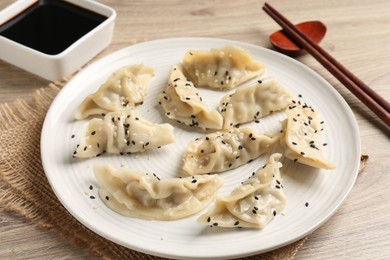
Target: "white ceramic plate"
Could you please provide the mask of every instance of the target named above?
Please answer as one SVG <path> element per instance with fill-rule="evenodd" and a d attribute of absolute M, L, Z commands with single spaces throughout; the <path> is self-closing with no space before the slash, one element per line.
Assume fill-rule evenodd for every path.
<path fill-rule="evenodd" d="M 126 247 L 149 254 L 172 258 L 233 258 L 262 253 L 291 243 L 313 231 L 326 221 L 339 207 L 353 186 L 357 175 L 360 153 L 360 141 L 357 126 L 351 110 L 339 94 L 320 76 L 299 62 L 267 49 L 244 43 L 220 39 L 198 38 L 180 38 L 147 42 L 128 47 L 112 54 L 89 66 L 74 77 L 57 96 L 49 110 L 42 130 L 41 149 L 43 166 L 52 187 L 61 202 L 72 215 L 87 227 L 102 236 Z M 160 177 L 175 177 L 180 166 L 182 153 L 187 143 L 201 135 L 202 131 L 190 132 L 189 129 L 171 121 L 175 128 L 176 143 L 164 147 L 158 150 L 137 155 L 125 156 L 105 155 L 87 160 L 73 159 L 72 154 L 80 138 L 80 131 L 86 121 L 75 121 L 73 116 L 77 107 L 87 95 L 95 91 L 113 71 L 125 65 L 143 63 L 156 69 L 156 75 L 152 80 L 148 90 L 148 95 L 143 105 L 138 107 L 145 118 L 159 123 L 166 122 L 155 99 L 165 87 L 169 71 L 173 65 L 180 62 L 185 52 L 190 49 L 209 49 L 215 47 L 222 47 L 229 44 L 240 46 L 250 52 L 254 58 L 264 63 L 267 69 L 266 75 L 274 77 L 287 89 L 296 95 L 301 94 L 307 103 L 318 108 L 325 123 L 323 138 L 327 144 L 326 157 L 338 166 L 332 171 L 314 169 L 285 160 L 282 170 L 285 192 L 289 200 L 283 214 L 279 215 L 263 230 L 243 229 L 228 229 L 211 228 L 198 224 L 196 220 L 200 214 L 180 220 L 172 221 L 150 221 L 125 217 L 110 210 L 97 196 L 98 188 L 92 172 L 92 166 L 96 163 L 108 163 L 117 167 L 124 167 L 142 171 L 156 172 Z M 251 163 L 222 174 L 224 181 L 220 194 L 227 194 L 268 159 L 261 157 Z M 261 132 L 280 129 L 279 121 L 284 115 L 280 113 L 247 125 Z M 200 93 L 204 100 L 214 107 L 226 92 L 207 91 L 202 89 Z M 91 194 L 97 199 L 90 199 Z"/>

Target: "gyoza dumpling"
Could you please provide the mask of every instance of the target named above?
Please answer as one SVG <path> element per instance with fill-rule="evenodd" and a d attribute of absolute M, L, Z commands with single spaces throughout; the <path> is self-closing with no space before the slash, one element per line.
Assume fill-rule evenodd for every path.
<path fill-rule="evenodd" d="M 86 97 L 86 99 L 81 103 L 76 112 L 75 117 L 77 119 L 84 119 L 91 115 L 98 115 L 116 111 L 125 110 L 132 108 L 138 103 L 142 103 L 146 94 L 146 89 L 150 80 L 154 75 L 154 69 L 141 64 L 139 65 L 126 66 L 114 72 L 96 92 Z"/>
<path fill-rule="evenodd" d="M 322 121 L 320 121 L 318 111 L 299 100 L 294 100 L 293 102 L 285 111 L 287 118 L 282 124 L 282 130 L 286 136 L 281 139 L 282 146 L 285 150 L 285 156 L 290 159 L 303 164 L 318 168 L 330 169 L 334 169 L 335 165 L 332 163 L 327 161 L 323 156 L 323 147 L 327 145 L 321 141 L 321 133 L 324 126 Z"/>
<path fill-rule="evenodd" d="M 239 88 L 233 93 L 224 96 L 220 102 L 219 110 L 223 116 L 224 120 L 224 124 L 223 128 L 227 129 L 241 123 L 244 123 L 259 119 L 275 111 L 278 111 L 286 108 L 293 98 L 289 92 L 279 85 L 277 81 L 272 78 L 268 78 L 257 81 L 255 84 L 245 87 Z"/>
<path fill-rule="evenodd" d="M 209 211 L 200 217 L 198 221 L 203 224 L 207 224 L 211 226 L 226 227 L 236 227 L 263 228 L 279 213 L 283 210 L 287 202 L 283 189 L 282 180 L 279 168 L 283 167 L 279 161 L 282 154 L 272 154 L 266 165 L 261 168 L 239 186 L 233 190 L 230 196 L 218 198 Z"/>
<path fill-rule="evenodd" d="M 82 134 L 81 141 L 73 155 L 74 157 L 83 158 L 87 158 L 99 155 L 104 152 L 122 154 L 129 154 L 137 152 L 142 152 L 148 149 L 153 149 L 174 142 L 173 127 L 169 124 L 156 124 L 142 118 L 137 111 L 133 110 L 112 112 L 105 115 L 104 119 L 94 118 L 87 123 Z"/>
<path fill-rule="evenodd" d="M 275 144 L 279 139 L 279 135 L 272 136 L 262 135 L 257 133 L 249 128 L 235 128 L 228 131 L 211 133 L 197 139 L 193 142 L 189 143 L 183 156 L 183 170 L 190 175 L 200 174 L 221 172 L 235 168 L 247 163 L 265 153 L 271 145 Z"/>
<path fill-rule="evenodd" d="M 180 65 L 173 66 L 173 68 L 169 76 L 168 85 L 163 94 L 159 96 L 158 100 L 168 117 L 190 126 L 199 127 L 205 129 L 221 129 L 223 121 L 221 114 L 217 110 L 212 111 L 208 109 L 207 105 L 203 102 L 192 82 L 188 81 L 186 77 L 182 74 L 182 69 Z"/>
<path fill-rule="evenodd" d="M 182 62 L 184 74 L 194 83 L 196 87 L 202 87 L 214 89 L 224 90 L 233 88 L 242 83 L 248 80 L 256 77 L 260 75 L 264 72 L 264 65 L 254 60 L 250 54 L 241 48 L 234 46 L 226 46 L 223 48 L 216 48 L 209 51 L 201 50 L 196 51 L 192 50 L 188 51 L 185 55 Z"/>
<path fill-rule="evenodd" d="M 98 165 L 94 167 L 94 173 L 100 187 L 99 191 L 99 195 L 102 201 L 111 209 L 125 216 L 147 219 L 162 220 L 170 220 L 183 218 L 195 214 L 207 206 L 210 201 L 214 199 L 216 191 L 222 186 L 222 179 L 216 175 L 206 175 L 183 178 L 160 179 L 155 174 L 139 173 L 121 168 L 117 169 L 106 165 Z"/>

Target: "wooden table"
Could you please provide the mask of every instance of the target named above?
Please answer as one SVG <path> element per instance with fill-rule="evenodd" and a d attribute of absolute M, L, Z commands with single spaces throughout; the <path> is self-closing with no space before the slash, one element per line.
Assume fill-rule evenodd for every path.
<path fill-rule="evenodd" d="M 390 256 L 390 209 L 388 199 L 390 195 L 390 179 L 389 140 L 390 132 L 376 117 L 327 71 L 309 55 L 296 58 L 313 69 L 331 83 L 341 94 L 351 107 L 356 117 L 360 131 L 363 152 L 370 154 L 370 160 L 365 170 L 359 177 L 351 193 L 343 205 L 331 219 L 312 234 L 297 255 L 296 259 L 357 259 L 384 259 Z M 161 1 L 141 0 L 124 1 L 114 0 L 99 0 L 112 7 L 118 12 L 113 41 L 96 59 L 137 41 L 186 36 L 197 36 L 223 38 L 242 41 L 270 48 L 268 37 L 272 32 L 279 29 L 278 25 L 261 10 L 262 2 L 257 0 L 229 1 L 204 0 L 190 1 L 165 0 Z M 343 64 L 385 98 L 390 101 L 390 0 L 356 0 L 322 1 L 302 0 L 298 1 L 278 0 L 269 0 L 271 4 L 293 21 L 320 20 L 327 25 L 328 32 L 321 45 Z M 0 209 L 0 259 L 63 258 L 85 258 L 85 251 L 71 246 L 59 238 L 57 234 L 37 229 L 22 219 Z M 35 89 L 46 86 L 49 82 L 0 60 L 0 103 L 11 102 L 17 98 L 28 98 Z M 14 0 L 0 1 L 0 10 L 11 4 Z"/>

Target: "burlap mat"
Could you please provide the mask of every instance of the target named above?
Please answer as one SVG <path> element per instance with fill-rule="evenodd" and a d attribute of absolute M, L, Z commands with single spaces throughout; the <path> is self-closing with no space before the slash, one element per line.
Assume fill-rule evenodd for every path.
<path fill-rule="evenodd" d="M 90 255 L 111 259 L 161 259 L 161 258 L 140 253 L 123 247 L 105 239 L 94 233 L 85 227 L 69 214 L 56 198 L 46 178 L 42 167 L 40 155 L 40 135 L 43 122 L 47 111 L 52 101 L 62 87 L 63 83 L 57 82 L 38 90 L 33 96 L 33 100 L 29 102 L 18 100 L 11 104 L 0 105 L 0 205 L 6 209 L 22 216 L 32 223 L 47 230 L 52 230 L 70 243 L 85 249 L 87 248 Z M 246 258 L 247 259 L 292 259 L 307 238 L 306 237 L 298 241 L 282 248 L 263 254 Z M 368 156 L 363 158 L 363 167 L 367 160 Z"/>

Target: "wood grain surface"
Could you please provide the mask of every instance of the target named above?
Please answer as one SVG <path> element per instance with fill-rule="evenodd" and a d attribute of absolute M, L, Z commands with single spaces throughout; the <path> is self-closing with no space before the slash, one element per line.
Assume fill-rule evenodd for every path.
<path fill-rule="evenodd" d="M 331 219 L 312 234 L 297 254 L 296 259 L 387 259 L 390 255 L 390 209 L 388 199 L 390 195 L 390 161 L 388 157 L 390 153 L 390 130 L 370 111 L 313 58 L 307 54 L 296 58 L 310 67 L 332 84 L 349 104 L 355 115 L 359 126 L 363 152 L 369 154 L 370 160 L 364 172 L 360 174 L 352 191 L 345 202 Z M 118 11 L 113 40 L 109 47 L 93 59 L 95 60 L 138 41 L 175 37 L 197 36 L 221 38 L 237 40 L 271 48 L 268 37 L 272 32 L 281 28 L 261 10 L 263 2 L 257 0 L 229 1 L 206 0 L 188 1 L 180 0 L 143 1 L 99 0 Z M 327 0 L 323 1 L 301 0 L 269 0 L 270 3 L 292 21 L 296 23 L 309 20 L 320 20 L 327 25 L 328 30 L 321 46 L 386 99 L 390 101 L 390 0 Z M 69 245 L 54 233 L 38 229 L 23 219 L 0 209 L 0 259 L 82 259 L 87 258 L 84 250 Z M 35 89 L 46 86 L 49 82 L 0 60 L 0 103 L 13 101 L 18 98 L 28 99 Z M 11 4 L 15 0 L 1 0 L 0 10 Z"/>

